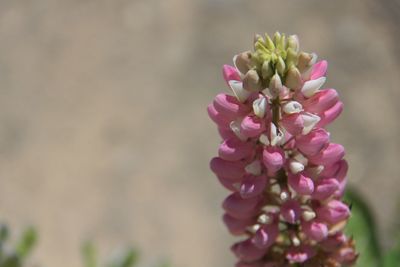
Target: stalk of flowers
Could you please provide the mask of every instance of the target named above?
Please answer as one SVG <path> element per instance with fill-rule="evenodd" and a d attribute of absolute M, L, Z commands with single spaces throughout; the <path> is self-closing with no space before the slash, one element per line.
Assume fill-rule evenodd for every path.
<path fill-rule="evenodd" d="M 274 37 L 256 35 L 254 42 L 254 51 L 247 51 L 234 56 L 234 66 L 224 65 L 223 70 L 224 78 L 234 95 L 222 93 L 217 95 L 214 100 L 208 107 L 208 114 L 217 125 L 219 133 L 223 140 L 218 149 L 218 157 L 211 159 L 210 166 L 223 186 L 232 192 L 223 203 L 224 214 L 223 220 L 232 235 L 242 235 L 244 239 L 234 244 L 231 249 L 238 259 L 237 267 L 285 267 L 294 266 L 317 267 L 332 267 L 351 266 L 357 259 L 353 240 L 342 233 L 350 214 L 350 208 L 341 200 L 346 185 L 348 164 L 343 158 L 345 153 L 343 146 L 330 141 L 330 134 L 323 128 L 339 116 L 343 108 L 343 104 L 339 99 L 337 91 L 331 88 L 321 89 L 326 81 L 327 61 L 317 61 L 317 54 L 300 51 L 298 38 L 294 35 L 287 37 L 283 34 L 275 33 Z"/>

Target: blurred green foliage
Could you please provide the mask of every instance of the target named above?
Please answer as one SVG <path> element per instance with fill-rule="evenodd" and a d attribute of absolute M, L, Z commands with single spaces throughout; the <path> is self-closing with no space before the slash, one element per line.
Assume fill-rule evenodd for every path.
<path fill-rule="evenodd" d="M 0 227 L 0 267 L 20 267 L 25 266 L 26 260 L 33 248 L 36 243 L 37 239 L 37 235 L 36 230 L 32 227 L 25 229 L 14 245 L 10 240 L 10 233 L 8 227 L 3 224 Z"/>
<path fill-rule="evenodd" d="M 352 210 L 352 215 L 346 228 L 346 233 L 354 237 L 357 249 L 360 254 L 359 258 L 355 267 L 400 267 L 400 238 L 397 246 L 385 254 L 383 255 L 379 242 L 376 225 L 370 210 L 363 198 L 356 191 L 349 189 L 346 193 L 345 198 L 347 202 L 351 204 Z"/>

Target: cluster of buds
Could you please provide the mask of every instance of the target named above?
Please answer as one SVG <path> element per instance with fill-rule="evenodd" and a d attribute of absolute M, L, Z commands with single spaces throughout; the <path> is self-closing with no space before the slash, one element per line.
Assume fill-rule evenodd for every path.
<path fill-rule="evenodd" d="M 350 214 L 349 206 L 341 200 L 345 188 L 348 165 L 343 158 L 345 153 L 342 145 L 330 142 L 330 134 L 323 128 L 340 115 L 343 106 L 335 89 L 321 89 L 326 79 L 327 61 L 317 61 L 317 54 L 300 52 L 298 37 L 294 35 L 287 37 L 277 32 L 273 37 L 256 35 L 254 42 L 254 51 L 246 51 L 234 57 L 234 66 L 224 65 L 223 75 L 234 95 L 219 93 L 208 107 L 208 114 L 216 124 L 223 140 L 218 149 L 219 156 L 212 159 L 209 165 L 223 186 L 232 192 L 223 203 L 224 214 L 223 220 L 232 235 L 244 235 L 245 239 L 233 245 L 231 249 L 238 258 L 237 267 L 339 267 L 352 265 L 357 259 L 353 240 L 342 233 Z"/>

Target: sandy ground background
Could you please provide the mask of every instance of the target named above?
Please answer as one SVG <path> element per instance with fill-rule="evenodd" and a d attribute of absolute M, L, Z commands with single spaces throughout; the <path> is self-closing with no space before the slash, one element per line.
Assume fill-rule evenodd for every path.
<path fill-rule="evenodd" d="M 40 241 L 33 258 L 44 266 L 65 267 L 80 266 L 79 246 L 86 237 L 94 238 L 104 254 L 119 245 L 132 243 L 141 249 L 144 267 L 166 256 L 177 267 L 215 267 L 231 266 L 234 260 L 227 248 L 233 240 L 222 225 L 220 204 L 227 194 L 208 169 L 208 161 L 216 152 L 219 140 L 215 128 L 206 116 L 206 106 L 217 92 L 227 90 L 221 76 L 221 65 L 230 62 L 233 55 L 250 47 L 254 33 L 279 31 L 299 34 L 304 50 L 314 51 L 330 62 L 328 85 L 338 89 L 346 105 L 345 112 L 331 128 L 334 140 L 345 145 L 350 166 L 350 182 L 367 196 L 377 218 L 384 245 L 391 245 L 394 231 L 398 228 L 400 169 L 398 151 L 400 147 L 399 97 L 400 93 L 399 2 L 394 0 L 337 0 L 333 1 L 309 0 L 274 1 L 204 0 L 187 1 L 183 0 L 64 0 L 0 0 L 0 217 L 18 229 L 28 224 L 38 225 Z"/>

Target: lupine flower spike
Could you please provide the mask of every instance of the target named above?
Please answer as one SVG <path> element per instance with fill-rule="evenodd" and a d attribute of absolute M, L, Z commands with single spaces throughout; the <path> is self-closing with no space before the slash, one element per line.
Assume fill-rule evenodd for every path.
<path fill-rule="evenodd" d="M 233 94 L 219 93 L 208 107 L 208 114 L 215 123 L 223 140 L 218 149 L 218 157 L 213 158 L 210 163 L 211 170 L 215 173 L 218 179 L 231 193 L 223 203 L 224 214 L 223 220 L 231 234 L 244 236 L 243 240 L 233 245 L 231 249 L 238 259 L 236 267 L 334 267 L 351 266 L 356 260 L 357 256 L 352 238 L 345 236 L 343 229 L 350 215 L 350 208 L 341 200 L 346 183 L 347 163 L 343 158 L 345 153 L 342 145 L 330 142 L 330 135 L 324 128 L 341 114 L 343 106 L 335 89 L 322 89 L 326 79 L 327 61 L 317 61 L 317 54 L 300 51 L 298 36 L 292 35 L 287 37 L 283 34 L 275 33 L 274 37 L 256 35 L 254 42 L 254 50 L 241 53 L 232 58 L 234 66 L 227 65 L 223 66 L 223 76 Z"/>

